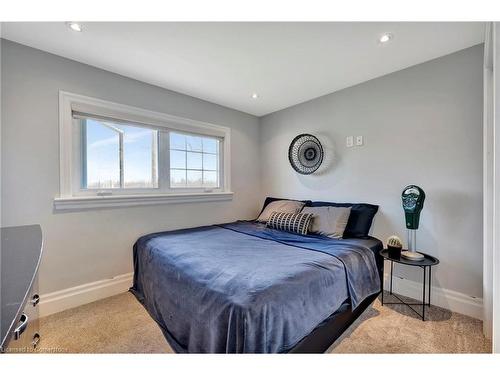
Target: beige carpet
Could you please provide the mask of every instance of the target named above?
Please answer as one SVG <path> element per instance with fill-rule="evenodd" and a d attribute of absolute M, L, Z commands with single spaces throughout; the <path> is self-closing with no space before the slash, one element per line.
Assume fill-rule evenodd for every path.
<path fill-rule="evenodd" d="M 481 321 L 435 307 L 431 307 L 428 321 L 423 322 L 417 318 L 403 306 L 382 306 L 377 299 L 360 317 L 332 346 L 328 351 L 332 353 L 480 353 L 491 352 L 491 343 L 483 337 Z M 41 343 L 39 351 L 43 353 L 172 353 L 160 330 L 144 309 L 130 293 L 124 293 L 119 295 L 69 310 L 41 319 L 40 323 Z"/>

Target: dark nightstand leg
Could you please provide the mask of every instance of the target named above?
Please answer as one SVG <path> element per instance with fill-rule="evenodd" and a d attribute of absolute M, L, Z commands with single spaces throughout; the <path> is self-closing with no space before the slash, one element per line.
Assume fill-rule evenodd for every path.
<path fill-rule="evenodd" d="M 393 291 L 393 263 L 395 263 L 391 261 L 391 269 L 390 286 L 390 295 L 392 295 Z"/>
<path fill-rule="evenodd" d="M 384 278 L 385 270 L 385 261 L 383 261 L 383 269 L 381 281 L 382 281 L 381 292 L 381 299 L 382 307 L 384 304 L 384 282 L 385 276 Z"/>
<path fill-rule="evenodd" d="M 431 302 L 431 271 L 432 267 L 429 267 L 429 277 L 428 294 L 428 305 L 430 308 Z"/>
<path fill-rule="evenodd" d="M 425 321 L 425 310 L 426 302 L 425 304 L 426 286 L 426 266 L 423 266 L 423 287 L 422 306 L 422 320 Z"/>

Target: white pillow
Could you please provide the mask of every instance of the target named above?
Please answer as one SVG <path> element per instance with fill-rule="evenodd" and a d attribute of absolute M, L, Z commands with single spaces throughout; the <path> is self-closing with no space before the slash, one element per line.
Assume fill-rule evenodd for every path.
<path fill-rule="evenodd" d="M 310 232 L 330 237 L 331 238 L 338 239 L 342 238 L 350 215 L 351 207 L 343 207 L 324 206 L 320 207 L 304 207 L 300 213 L 312 213 L 313 215 L 312 226 L 311 224 Z"/>
<path fill-rule="evenodd" d="M 259 216 L 257 220 L 261 222 L 267 222 L 273 212 L 298 213 L 302 209 L 305 204 L 304 202 L 287 200 L 279 200 L 271 202 L 267 205 Z"/>

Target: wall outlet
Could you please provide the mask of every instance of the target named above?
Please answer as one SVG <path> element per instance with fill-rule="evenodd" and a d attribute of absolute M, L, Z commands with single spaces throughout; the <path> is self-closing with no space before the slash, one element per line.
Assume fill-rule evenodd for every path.
<path fill-rule="evenodd" d="M 354 143 L 353 138 L 353 136 L 347 136 L 346 139 L 346 147 L 353 147 Z"/>
<path fill-rule="evenodd" d="M 362 146 L 363 144 L 363 136 L 356 136 L 356 146 Z"/>

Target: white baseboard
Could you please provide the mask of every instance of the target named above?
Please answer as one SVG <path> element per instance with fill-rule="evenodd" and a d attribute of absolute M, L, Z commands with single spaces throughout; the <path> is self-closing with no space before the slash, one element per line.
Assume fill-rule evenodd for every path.
<path fill-rule="evenodd" d="M 42 295 L 40 299 L 40 316 L 42 317 L 125 292 L 132 286 L 133 273 L 127 273 L 108 279 L 98 281 Z M 440 288 L 433 286 L 431 292 L 431 304 L 456 312 L 479 319 L 483 320 L 483 302 L 481 298 L 473 297 L 451 290 Z M 405 296 L 419 300 L 422 298 L 422 285 L 423 284 L 399 277 L 394 276 L 393 289 L 394 292 Z M 389 275 L 385 273 L 385 289 L 388 290 L 389 286 Z"/>
<path fill-rule="evenodd" d="M 431 289 L 431 304 L 459 313 L 482 320 L 483 318 L 483 302 L 482 298 L 470 296 L 451 290 L 433 286 Z M 396 276 L 394 276 L 393 285 L 393 292 L 418 300 L 422 300 L 422 283 L 420 283 Z M 389 291 L 390 283 L 390 274 L 385 273 L 384 276 L 384 289 Z"/>
<path fill-rule="evenodd" d="M 133 272 L 116 276 L 110 279 L 101 280 L 94 282 L 46 294 L 40 296 L 40 303 L 39 311 L 40 317 L 47 316 L 62 311 L 92 302 L 118 294 L 125 292 L 132 286 Z"/>

